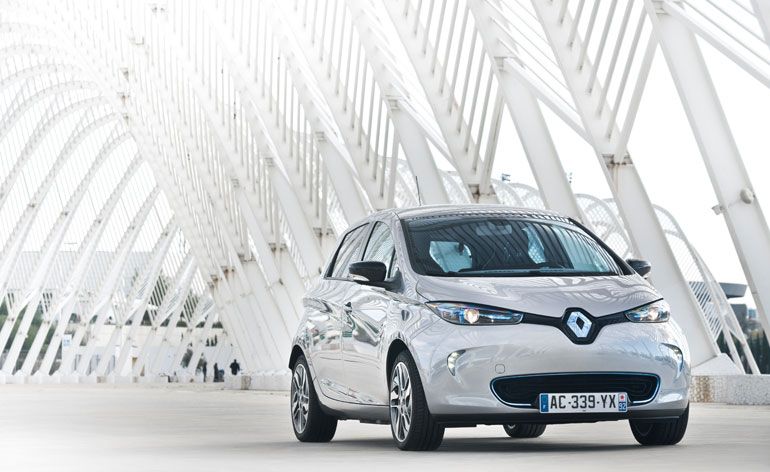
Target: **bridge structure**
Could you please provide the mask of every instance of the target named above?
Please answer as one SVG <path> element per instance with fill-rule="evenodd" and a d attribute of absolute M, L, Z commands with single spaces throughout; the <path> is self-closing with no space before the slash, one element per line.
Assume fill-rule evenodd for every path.
<path fill-rule="evenodd" d="M 125 382 L 173 377 L 194 380 L 199 362 L 237 358 L 255 388 L 280 388 L 288 384 L 287 360 L 291 338 L 302 313 L 302 292 L 319 276 L 337 238 L 348 225 L 377 209 L 422 204 L 493 202 L 557 210 L 588 225 L 623 257 L 642 257 L 653 262 L 652 283 L 665 295 L 688 338 L 695 372 L 759 373 L 742 331 L 717 281 L 672 215 L 652 202 L 628 145 L 654 56 L 663 55 L 694 136 L 713 190 L 766 333 L 770 333 L 770 231 L 703 56 L 703 43 L 719 52 L 765 87 L 770 87 L 770 4 L 762 0 L 695 1 L 691 0 L 287 0 L 0 0 L 0 353 L 0 382 Z M 572 191 L 547 113 L 585 142 L 599 164 L 613 197 L 608 200 Z M 494 177 L 494 163 L 507 155 L 498 145 L 503 119 L 512 120 L 536 186 Z M 728 348 L 724 355 L 716 343 L 721 337 Z"/>

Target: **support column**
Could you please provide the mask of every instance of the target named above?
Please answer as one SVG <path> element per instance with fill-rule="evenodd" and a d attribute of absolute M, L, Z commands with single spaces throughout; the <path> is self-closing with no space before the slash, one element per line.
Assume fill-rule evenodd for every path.
<path fill-rule="evenodd" d="M 538 187 L 547 207 L 581 221 L 586 221 L 572 191 L 543 115 L 535 98 L 523 84 L 508 73 L 502 64 L 495 71 L 504 94 L 508 110 L 514 123 Z"/>
<path fill-rule="evenodd" d="M 756 15 L 766 41 L 770 48 L 770 3 L 766 0 L 751 0 L 752 6 Z"/>
<path fill-rule="evenodd" d="M 382 48 L 379 44 L 383 37 L 376 34 L 377 26 L 370 17 L 371 13 L 361 2 L 347 2 L 351 15 L 351 22 L 358 32 L 359 38 L 369 64 L 375 72 L 374 79 L 380 88 L 383 100 L 387 100 L 389 115 L 394 125 L 394 130 L 403 149 L 410 167 L 418 182 L 422 203 L 431 204 L 449 203 L 449 199 L 430 147 L 424 126 L 412 116 L 412 111 L 408 102 L 409 98 L 403 95 L 400 82 L 395 73 L 391 71 Z"/>
<path fill-rule="evenodd" d="M 719 203 L 718 210 L 724 217 L 756 305 L 760 321 L 770 341 L 770 231 L 731 131 L 695 36 L 686 26 L 660 9 L 656 1 L 646 0 L 645 4 L 680 97 Z"/>
<path fill-rule="evenodd" d="M 448 203 L 449 199 L 432 155 L 431 150 L 419 124 L 415 121 L 409 112 L 402 109 L 398 98 L 388 98 L 389 114 L 398 133 L 399 139 L 404 149 L 408 163 L 417 181 L 420 203 L 425 204 L 435 204 Z"/>
<path fill-rule="evenodd" d="M 211 332 L 216 314 L 214 311 L 208 313 L 202 330 L 199 330 L 194 338 L 193 345 L 193 350 L 186 371 L 187 378 L 194 378 L 195 368 L 202 354 L 205 341 Z M 181 356 L 178 362 L 181 369 Z M 195 322 L 194 318 L 191 322 Z M 177 362 L 175 359 L 175 366 Z"/>
<path fill-rule="evenodd" d="M 688 339 L 693 366 L 699 366 L 719 356 L 720 352 L 705 321 L 702 311 L 680 269 L 637 170 L 627 152 L 618 152 L 616 146 L 621 134 L 606 101 L 602 99 L 601 86 L 593 81 L 591 71 L 593 67 L 589 59 L 581 55 L 582 41 L 579 35 L 571 35 L 570 31 L 574 28 L 573 21 L 568 12 L 562 17 L 558 5 L 538 0 L 532 0 L 532 5 L 535 10 L 561 70 L 589 140 L 599 159 L 636 253 L 652 262 L 653 270 L 651 280 L 671 305 L 675 319 L 682 327 Z M 634 91 L 640 93 L 644 82 L 637 82 Z M 643 70 L 639 76 L 639 81 L 645 80 L 647 71 Z"/>
<path fill-rule="evenodd" d="M 573 193 L 560 160 L 551 135 L 537 101 L 525 84 L 511 72 L 506 64 L 506 55 L 498 40 L 500 27 L 498 22 L 493 21 L 491 17 L 492 11 L 482 0 L 471 0 L 468 5 L 476 22 L 478 31 L 485 49 L 497 66 L 493 70 L 506 103 L 508 110 L 515 125 L 530 166 L 545 204 L 549 208 L 584 222 L 582 213 Z"/>

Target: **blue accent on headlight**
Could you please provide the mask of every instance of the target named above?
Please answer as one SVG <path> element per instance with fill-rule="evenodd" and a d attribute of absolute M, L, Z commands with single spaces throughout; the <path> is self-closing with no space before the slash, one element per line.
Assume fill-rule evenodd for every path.
<path fill-rule="evenodd" d="M 655 302 L 629 310 L 624 313 L 628 320 L 634 322 L 646 322 L 650 323 L 661 322 L 666 322 L 670 317 L 670 307 L 666 301 L 662 299 Z"/>

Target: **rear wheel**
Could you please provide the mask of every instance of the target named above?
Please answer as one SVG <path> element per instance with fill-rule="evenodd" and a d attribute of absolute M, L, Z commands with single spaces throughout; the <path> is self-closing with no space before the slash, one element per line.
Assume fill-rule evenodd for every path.
<path fill-rule="evenodd" d="M 535 438 L 541 436 L 544 432 L 547 426 L 543 424 L 509 424 L 507 425 L 503 425 L 504 431 L 512 438 Z"/>
<path fill-rule="evenodd" d="M 436 423 L 429 411 L 416 365 L 408 352 L 402 351 L 395 359 L 390 378 L 390 397 L 389 404 L 392 435 L 398 447 L 403 450 L 413 450 L 417 451 L 434 450 L 439 447 L 443 439 L 444 428 Z"/>
<path fill-rule="evenodd" d="M 689 415 L 689 404 L 682 415 L 676 419 L 664 421 L 629 420 L 630 426 L 635 439 L 641 444 L 645 446 L 662 445 L 674 445 L 681 441 L 686 431 Z"/>
<path fill-rule="evenodd" d="M 311 375 L 304 356 L 300 356 L 297 360 L 292 372 L 291 391 L 291 415 L 294 434 L 300 442 L 327 442 L 331 440 L 336 432 L 337 422 L 336 418 L 326 414 L 321 408 L 313 384 Z"/>

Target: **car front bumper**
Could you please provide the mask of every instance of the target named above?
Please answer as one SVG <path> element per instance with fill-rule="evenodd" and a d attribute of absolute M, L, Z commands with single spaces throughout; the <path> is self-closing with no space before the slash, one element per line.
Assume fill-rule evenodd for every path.
<path fill-rule="evenodd" d="M 638 418 L 658 419 L 679 416 L 689 404 L 689 355 L 684 337 L 675 323 L 621 323 L 604 327 L 592 344 L 576 345 L 561 331 L 551 326 L 525 324 L 506 326 L 460 326 L 438 320 L 412 338 L 410 347 L 420 372 L 430 412 L 443 424 L 487 424 L 519 422 L 543 423 L 584 422 Z M 561 413 L 541 414 L 537 408 L 529 406 L 513 406 L 503 403 L 493 391 L 491 384 L 494 379 L 512 376 L 565 373 L 610 373 L 651 373 L 660 379 L 652 399 L 641 404 L 630 404 L 626 413 Z M 454 352 L 461 352 L 454 361 L 454 374 L 448 367 L 447 358 Z M 676 346 L 682 351 L 681 362 L 668 346 Z"/>

